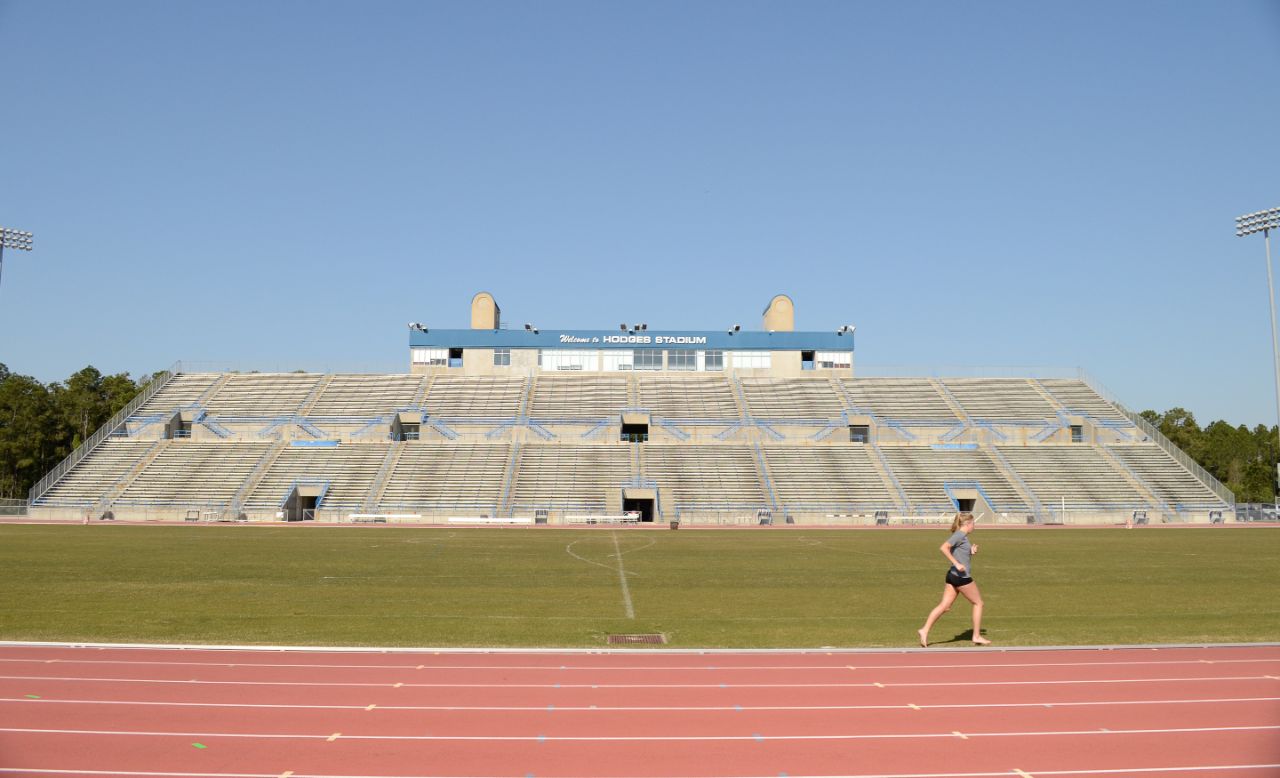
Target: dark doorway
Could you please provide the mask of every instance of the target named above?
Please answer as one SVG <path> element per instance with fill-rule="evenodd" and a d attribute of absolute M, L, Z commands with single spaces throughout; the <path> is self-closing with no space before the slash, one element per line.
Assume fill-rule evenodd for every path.
<path fill-rule="evenodd" d="M 850 441 L 857 443 L 868 443 L 870 438 L 869 431 L 869 425 L 850 425 L 849 429 Z"/>
<path fill-rule="evenodd" d="M 629 443 L 640 443 L 647 442 L 649 433 L 648 427 L 648 423 L 631 424 L 623 423 L 621 426 L 621 441 Z"/>
<path fill-rule="evenodd" d="M 972 512 L 976 501 L 972 498 L 956 498 L 957 510 L 960 512 Z"/>
<path fill-rule="evenodd" d="M 299 488 L 294 488 L 284 505 L 284 520 L 289 521 L 305 521 L 314 520 L 316 507 L 320 499 L 320 495 L 307 495 L 299 494 Z M 301 488 L 310 491 L 306 486 Z"/>
<path fill-rule="evenodd" d="M 169 439 L 186 439 L 192 437 L 192 422 L 188 419 L 184 419 L 182 414 L 180 413 L 174 415 L 167 425 L 165 437 Z"/>
<path fill-rule="evenodd" d="M 654 519 L 654 500 L 651 498 L 623 498 L 623 511 L 626 513 L 634 511 L 640 513 L 640 521 L 645 522 L 652 522 Z"/>

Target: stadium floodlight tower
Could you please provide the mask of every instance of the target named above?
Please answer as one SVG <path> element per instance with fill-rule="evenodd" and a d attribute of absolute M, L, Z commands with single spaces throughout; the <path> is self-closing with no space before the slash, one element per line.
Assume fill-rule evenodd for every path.
<path fill-rule="evenodd" d="M 1259 232 L 1263 232 L 1267 267 L 1267 284 L 1270 302 L 1271 328 L 1271 337 L 1273 348 L 1273 361 L 1276 385 L 1277 421 L 1280 426 L 1280 350 L 1277 346 L 1276 311 L 1269 236 L 1271 230 L 1280 228 L 1280 207 L 1236 217 L 1236 236 L 1241 237 Z M 1280 462 L 1276 463 L 1277 485 L 1280 489 Z M 1280 503 L 1280 492 L 1277 492 L 1277 503 Z"/>
<path fill-rule="evenodd" d="M 3 263 L 3 252 L 4 248 L 11 248 L 20 250 L 31 251 L 33 239 L 32 233 L 4 227 L 0 227 L 0 275 L 2 275 Z"/>

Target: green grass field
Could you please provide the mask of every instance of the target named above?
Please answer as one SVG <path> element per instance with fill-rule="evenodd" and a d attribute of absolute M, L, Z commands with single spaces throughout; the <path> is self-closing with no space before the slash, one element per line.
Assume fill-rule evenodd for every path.
<path fill-rule="evenodd" d="M 609 633 L 662 632 L 673 647 L 906 647 L 942 590 L 946 564 L 937 549 L 947 531 L 833 531 L 788 529 L 732 531 L 360 528 L 213 526 L 166 527 L 2 525 L 0 529 L 0 638 L 30 640 L 420 646 L 603 646 Z M 1280 554 L 1280 529 L 1109 529 L 977 530 L 972 538 L 981 546 L 975 572 L 987 603 L 985 634 L 999 645 L 1280 641 L 1280 607 L 1273 592 Z M 969 606 L 960 603 L 938 623 L 931 638 L 945 645 L 968 645 Z M 618 550 L 626 573 L 626 593 L 618 571 Z"/>

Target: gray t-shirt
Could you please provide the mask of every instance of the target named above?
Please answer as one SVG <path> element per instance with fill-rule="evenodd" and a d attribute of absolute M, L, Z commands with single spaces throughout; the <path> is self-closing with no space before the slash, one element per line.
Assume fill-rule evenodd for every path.
<path fill-rule="evenodd" d="M 947 542 L 956 561 L 964 565 L 966 569 L 963 575 L 973 578 L 973 572 L 971 560 L 971 547 L 968 536 L 965 532 L 958 530 L 950 536 Z M 959 570 L 952 566 L 949 571 L 960 574 Z"/>

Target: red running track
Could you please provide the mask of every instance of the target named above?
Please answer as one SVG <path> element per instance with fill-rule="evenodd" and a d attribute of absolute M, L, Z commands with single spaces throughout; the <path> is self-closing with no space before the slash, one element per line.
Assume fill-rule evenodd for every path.
<path fill-rule="evenodd" d="M 0 775 L 82 775 L 300 778 L 358 776 L 874 776 L 948 778 L 1091 775 L 1280 776 L 1280 646 L 876 652 L 376 652 L 0 645 Z"/>

